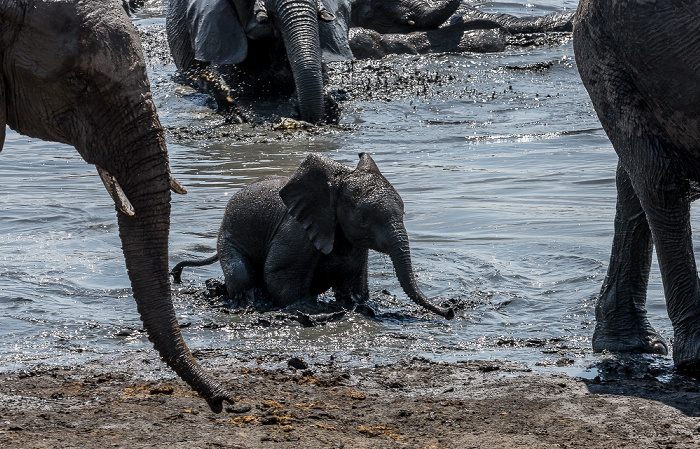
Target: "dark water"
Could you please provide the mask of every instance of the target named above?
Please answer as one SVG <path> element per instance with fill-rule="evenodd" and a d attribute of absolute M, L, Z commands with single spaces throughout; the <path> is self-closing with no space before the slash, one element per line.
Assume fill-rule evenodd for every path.
<path fill-rule="evenodd" d="M 595 115 L 578 76 L 569 34 L 560 37 L 557 45 L 510 49 L 504 53 L 389 57 L 376 65 L 334 66 L 334 82 L 345 87 L 351 98 L 343 103 L 342 125 L 313 132 L 274 132 L 269 125 L 231 128 L 212 112 L 209 99 L 173 81 L 174 69 L 162 44 L 165 1 L 154 1 L 133 17 L 144 36 L 152 85 L 162 122 L 167 127 L 172 172 L 190 190 L 187 196 L 173 196 L 170 260 L 173 265 L 184 258 L 209 256 L 214 252 L 216 234 L 226 202 L 234 191 L 262 174 L 290 174 L 308 152 L 320 152 L 346 164 L 356 164 L 358 152 L 369 152 L 403 198 L 418 282 L 428 296 L 458 304 L 458 318 L 449 322 L 422 312 L 402 293 L 387 257 L 374 253 L 370 261 L 370 291 L 380 316 L 375 321 L 355 314 L 325 326 L 307 328 L 269 316 L 228 314 L 187 292 L 203 288 L 205 279 L 222 277 L 218 265 L 184 272 L 185 286 L 175 288 L 176 309 L 191 348 L 246 358 L 274 351 L 321 359 L 332 357 L 363 367 L 419 355 L 438 360 L 505 358 L 540 366 L 579 371 L 597 359 L 590 350 L 594 302 L 607 268 L 613 225 L 616 157 Z M 156 359 L 141 328 L 122 259 L 113 205 L 92 166 L 87 165 L 72 147 L 30 139 L 8 131 L 0 171 L 0 369 L 20 369 L 41 363 L 68 364 L 138 352 Z M 545 0 L 535 4 L 493 2 L 483 4 L 488 11 L 538 15 L 577 7 L 575 0 Z M 657 266 L 653 266 L 648 305 L 652 323 L 667 339 L 672 335 L 663 300 Z M 381 80 L 401 75 L 414 81 L 408 88 L 393 90 Z"/>

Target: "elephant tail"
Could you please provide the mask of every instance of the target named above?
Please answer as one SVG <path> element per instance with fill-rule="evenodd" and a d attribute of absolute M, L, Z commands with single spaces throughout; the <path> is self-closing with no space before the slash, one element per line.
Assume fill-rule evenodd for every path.
<path fill-rule="evenodd" d="M 206 259 L 200 261 L 194 260 L 186 260 L 179 263 L 172 269 L 170 273 L 173 277 L 174 283 L 181 283 L 181 276 L 183 268 L 189 266 L 195 266 L 197 267 L 211 264 L 218 261 L 219 257 L 218 253 L 213 256 Z"/>

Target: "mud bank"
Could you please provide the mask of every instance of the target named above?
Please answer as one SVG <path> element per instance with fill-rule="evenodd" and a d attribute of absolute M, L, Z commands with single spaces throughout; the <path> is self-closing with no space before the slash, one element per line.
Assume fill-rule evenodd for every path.
<path fill-rule="evenodd" d="M 288 359 L 278 356 L 277 368 L 266 368 L 268 362 L 251 360 L 245 367 L 218 365 L 213 373 L 239 400 L 217 416 L 178 379 L 167 377 L 167 370 L 153 377 L 135 374 L 134 365 L 153 368 L 153 362 L 135 360 L 110 362 L 95 361 L 80 367 L 38 369 L 0 374 L 0 446 L 18 448 L 51 448 L 96 447 L 138 448 L 155 447 L 246 448 L 324 447 L 333 448 L 481 448 L 485 447 L 690 448 L 700 443 L 700 391 L 694 379 L 675 376 L 662 382 L 650 374 L 638 379 L 601 380 L 600 376 L 587 380 L 556 373 L 536 373 L 525 365 L 499 361 L 473 361 L 450 364 L 415 358 L 395 365 L 356 371 L 329 363 L 312 364 L 298 358 Z"/>

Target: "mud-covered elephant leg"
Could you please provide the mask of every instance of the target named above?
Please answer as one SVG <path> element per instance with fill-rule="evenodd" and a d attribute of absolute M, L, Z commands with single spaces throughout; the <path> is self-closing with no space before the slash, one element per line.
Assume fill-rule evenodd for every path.
<path fill-rule="evenodd" d="M 284 233 L 278 233 L 275 240 L 271 245 L 264 266 L 264 283 L 269 294 L 275 304 L 284 307 L 299 301 L 309 303 L 313 303 L 316 299 L 316 295 L 312 293 L 313 278 L 322 255 L 312 247 L 313 246 L 304 233 L 303 228 L 296 228 Z"/>
<path fill-rule="evenodd" d="M 251 264 L 240 251 L 225 238 L 226 232 L 221 232 L 217 246 L 220 262 L 224 276 L 227 293 L 233 307 L 246 307 L 254 304 L 256 299 L 256 294 L 262 294 L 259 288 L 256 288 L 255 275 Z"/>
<path fill-rule="evenodd" d="M 369 298 L 368 267 L 368 250 L 365 248 L 354 249 L 353 254 L 349 254 L 344 258 L 346 262 L 340 270 L 343 274 L 342 278 L 336 281 L 333 286 L 336 301 L 344 307 L 348 309 L 353 309 L 356 305 L 365 303 Z M 316 276 L 327 277 L 328 275 L 319 269 Z M 323 266 L 324 262 L 323 258 L 318 266 Z"/>
<path fill-rule="evenodd" d="M 651 234 L 644 211 L 633 188 L 628 175 L 622 166 L 618 164 L 617 175 L 617 202 L 614 237 L 608 272 L 596 304 L 596 324 L 592 342 L 594 351 L 629 352 L 666 354 L 668 350 L 666 343 L 649 323 L 645 307 L 650 266 L 652 261 L 653 247 Z"/>

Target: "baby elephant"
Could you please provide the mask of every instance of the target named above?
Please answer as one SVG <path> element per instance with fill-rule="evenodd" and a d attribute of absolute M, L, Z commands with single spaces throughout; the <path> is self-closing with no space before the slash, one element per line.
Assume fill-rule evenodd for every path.
<path fill-rule="evenodd" d="M 317 154 L 309 154 L 290 178 L 275 176 L 265 177 L 239 191 L 229 200 L 218 236 L 217 255 L 202 261 L 185 261 L 178 264 L 171 272 L 178 283 L 183 267 L 204 265 L 220 260 L 229 297 L 243 304 L 253 304 L 257 293 L 277 307 L 284 307 L 300 300 L 309 300 L 332 288 L 337 302 L 360 303 L 368 299 L 368 249 L 374 249 L 390 256 L 402 288 L 413 301 L 427 309 L 448 319 L 455 317 L 453 309 L 439 307 L 429 301 L 417 286 L 411 263 L 408 238 L 403 222 L 404 207 L 401 197 L 383 176 L 370 156 L 362 152 L 358 166 L 354 169 Z"/>

